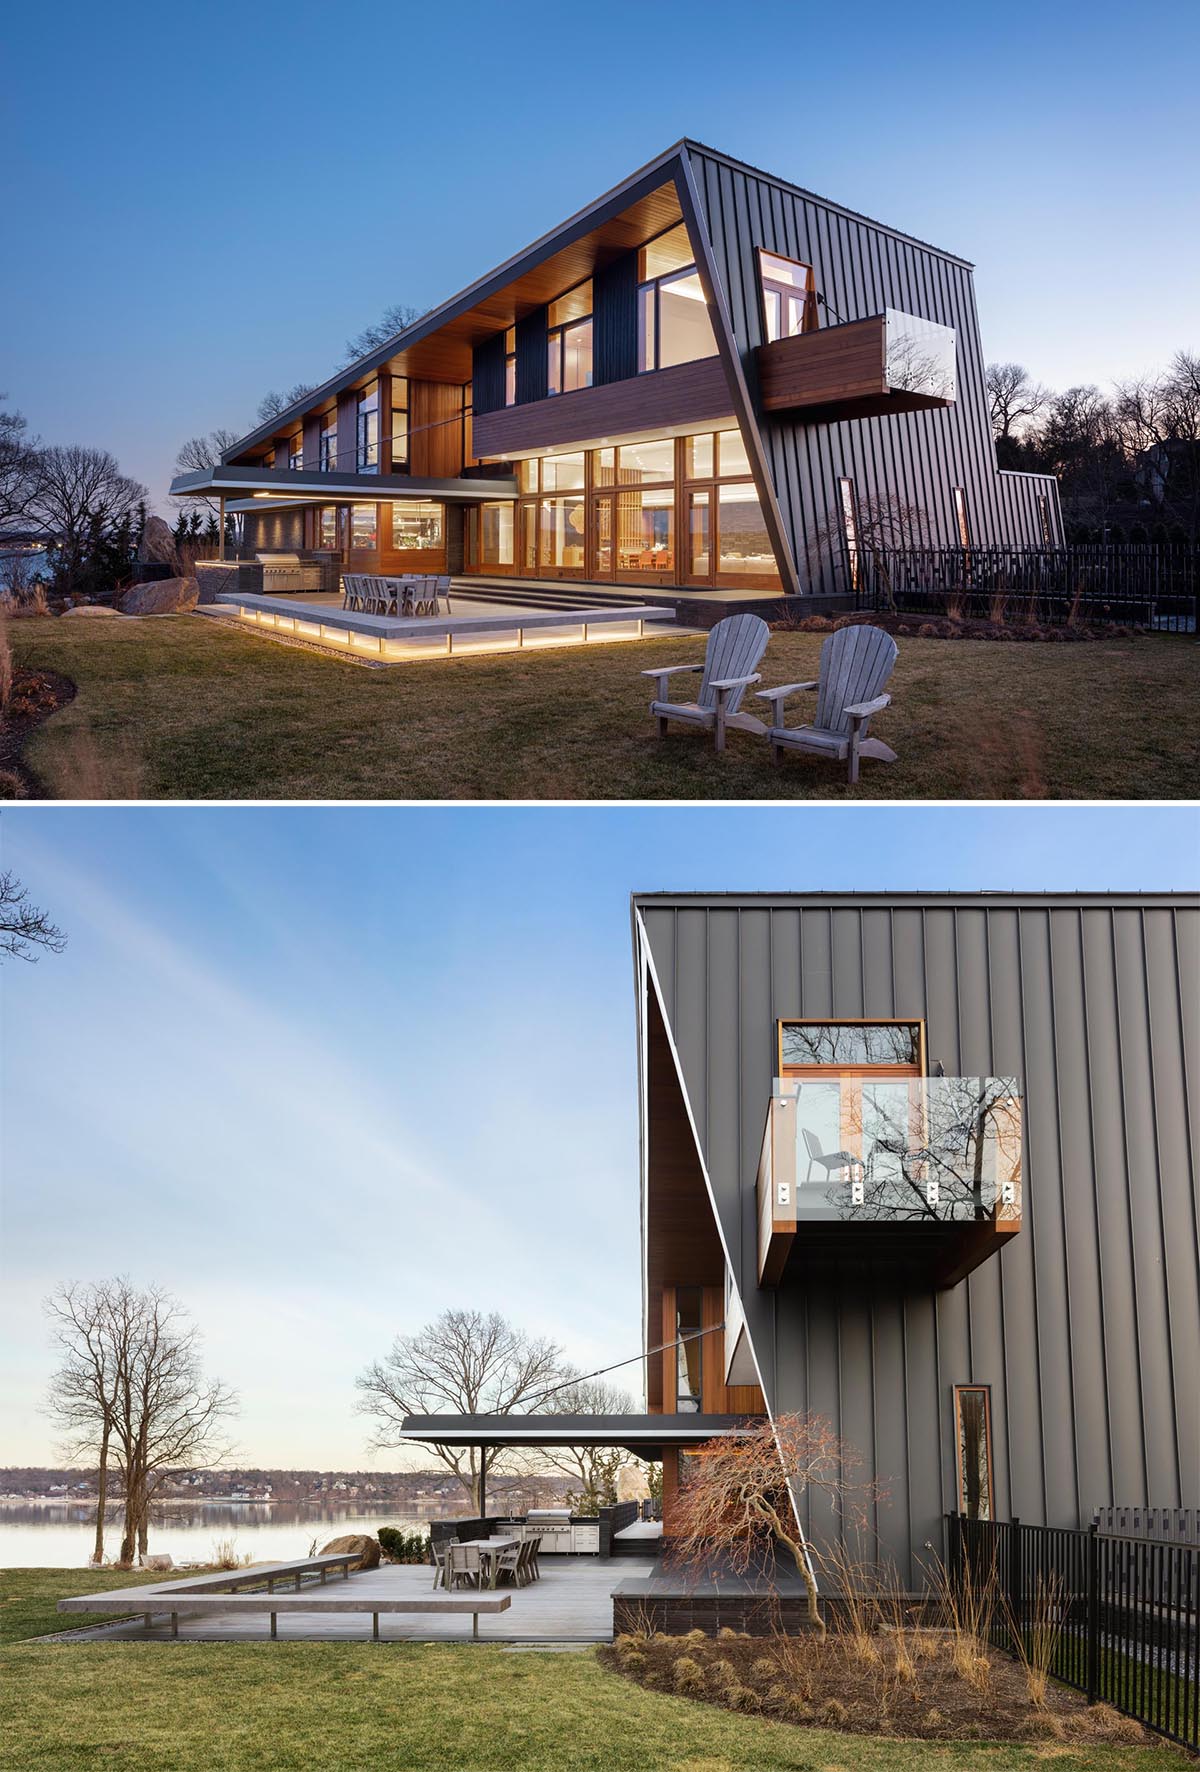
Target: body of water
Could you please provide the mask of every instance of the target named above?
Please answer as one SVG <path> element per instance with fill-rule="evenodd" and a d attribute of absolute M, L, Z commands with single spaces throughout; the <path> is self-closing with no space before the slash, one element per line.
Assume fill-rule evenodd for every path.
<path fill-rule="evenodd" d="M 170 1555 L 176 1563 L 212 1561 L 216 1545 L 232 1539 L 235 1554 L 257 1560 L 287 1560 L 308 1555 L 315 1539 L 318 1551 L 332 1538 L 350 1533 L 375 1534 L 381 1525 L 428 1532 L 429 1521 L 408 1516 L 394 1506 L 365 1502 L 264 1503 L 195 1501 L 152 1508 L 148 1553 Z M 81 1567 L 88 1563 L 94 1543 L 94 1509 L 85 1502 L 20 1501 L 0 1503 L 0 1567 Z M 109 1511 L 105 1540 L 106 1555 L 113 1558 L 119 1550 L 122 1520 L 120 1510 Z"/>

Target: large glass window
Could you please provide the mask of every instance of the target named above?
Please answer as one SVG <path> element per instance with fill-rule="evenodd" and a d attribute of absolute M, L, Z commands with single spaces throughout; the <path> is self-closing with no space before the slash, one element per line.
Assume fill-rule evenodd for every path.
<path fill-rule="evenodd" d="M 337 466 L 337 424 L 336 413 L 332 413 L 321 420 L 319 447 L 319 466 L 321 472 L 334 472 Z"/>
<path fill-rule="evenodd" d="M 395 551 L 418 550 L 437 550 L 443 547 L 444 523 L 444 508 L 441 504 L 413 501 L 397 502 L 392 505 L 392 546 Z"/>
<path fill-rule="evenodd" d="M 715 355 L 716 341 L 686 228 L 683 223 L 643 247 L 639 253 L 638 328 L 639 371 L 650 371 Z"/>
<path fill-rule="evenodd" d="M 583 453 L 558 456 L 549 456 L 541 459 L 542 489 L 547 492 L 584 488 L 586 472 L 585 457 Z"/>
<path fill-rule="evenodd" d="M 760 249 L 758 255 L 761 294 L 763 306 L 764 336 L 767 342 L 796 336 L 817 326 L 818 316 L 812 268 L 807 264 L 772 254 Z"/>
<path fill-rule="evenodd" d="M 954 1392 L 959 1511 L 971 1519 L 990 1520 L 994 1517 L 992 1467 L 990 1436 L 990 1386 L 955 1386 Z"/>
<path fill-rule="evenodd" d="M 719 513 L 718 522 L 719 551 L 718 570 L 723 574 L 760 576 L 776 571 L 775 561 L 758 493 L 753 483 L 721 484 L 718 488 Z"/>
<path fill-rule="evenodd" d="M 487 566 L 512 566 L 514 559 L 514 524 L 515 508 L 513 503 L 484 503 L 480 510 L 480 564 Z"/>
<path fill-rule="evenodd" d="M 592 284 L 589 280 L 548 305 L 548 393 L 552 395 L 589 387 L 592 383 Z"/>
<path fill-rule="evenodd" d="M 392 472 L 405 472 L 409 463 L 409 394 L 407 377 L 392 376 L 391 389 L 390 461 Z"/>
<path fill-rule="evenodd" d="M 671 438 L 657 441 L 621 446 L 618 453 L 617 483 L 622 486 L 671 481 L 674 477 L 674 443 Z"/>
<path fill-rule="evenodd" d="M 674 490 L 670 486 L 657 489 L 618 492 L 615 499 L 617 520 L 617 567 L 620 572 L 650 572 L 666 576 L 673 574 L 675 565 L 674 514 Z"/>
<path fill-rule="evenodd" d="M 351 506 L 351 549 L 359 551 L 376 551 L 378 546 L 378 507 L 373 504 L 355 504 Z"/>
<path fill-rule="evenodd" d="M 751 470 L 747 448 L 739 430 L 721 431 L 717 438 L 719 452 L 718 461 L 718 474 L 723 478 L 750 474 Z"/>
<path fill-rule="evenodd" d="M 585 526 L 585 506 L 581 497 L 543 498 L 540 505 L 538 559 L 540 566 L 568 570 L 581 570 L 584 564 Z"/>
<path fill-rule="evenodd" d="M 336 550 L 338 546 L 338 514 L 336 506 L 323 506 L 318 511 L 318 545 L 321 550 Z"/>
<path fill-rule="evenodd" d="M 377 472 L 379 465 L 379 393 L 378 384 L 374 384 L 359 397 L 357 407 L 356 458 L 358 472 Z"/>
<path fill-rule="evenodd" d="M 288 466 L 290 471 L 300 471 L 303 467 L 303 437 L 302 433 L 291 439 L 288 450 Z"/>

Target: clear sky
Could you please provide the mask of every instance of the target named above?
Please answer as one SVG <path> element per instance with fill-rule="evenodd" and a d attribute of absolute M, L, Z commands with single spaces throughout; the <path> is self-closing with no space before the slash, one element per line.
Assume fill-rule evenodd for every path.
<path fill-rule="evenodd" d="M 368 1360 L 451 1304 L 498 1308 L 529 1329 L 552 1336 L 586 1369 L 636 1354 L 640 1345 L 637 1133 L 629 891 L 671 888 L 1193 888 L 1200 877 L 1200 820 L 1194 810 L 1140 809 L 405 809 L 57 810 L 27 807 L 0 814 L 0 856 L 70 935 L 63 956 L 3 965 L 0 1334 L 0 1462 L 52 1462 L 53 1435 L 37 1410 L 51 1362 L 39 1303 L 56 1282 L 126 1273 L 176 1291 L 204 1328 L 209 1365 L 242 1395 L 238 1438 L 245 1461 L 269 1466 L 362 1467 L 367 1425 L 353 1411 L 353 1378 Z"/>
<path fill-rule="evenodd" d="M 610 0 L 591 10 L 527 0 L 522 6 L 302 0 L 101 6 L 63 0 L 10 8 L 3 28 L 5 139 L 1 224 L 10 273 L 0 280 L 0 385 L 47 440 L 108 446 L 163 504 L 176 449 L 185 437 L 220 426 L 248 429 L 263 392 L 332 374 L 346 338 L 398 300 L 427 308 L 451 295 L 685 134 L 974 260 L 985 350 L 1059 386 L 1150 370 L 1180 347 L 1200 348 L 1194 80 L 1200 42 L 1196 0 L 1160 0 L 1143 19 L 1115 0 L 1035 0 L 818 6 L 807 0 Z"/>

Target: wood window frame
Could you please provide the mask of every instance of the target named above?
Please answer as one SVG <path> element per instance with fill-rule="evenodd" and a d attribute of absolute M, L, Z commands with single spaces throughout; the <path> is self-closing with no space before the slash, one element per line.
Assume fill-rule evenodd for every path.
<path fill-rule="evenodd" d="M 767 313 L 767 288 L 794 297 L 801 292 L 796 285 L 785 285 L 770 277 L 766 272 L 764 259 L 776 258 L 806 271 L 807 275 L 803 291 L 804 311 L 801 335 L 819 328 L 819 311 L 816 294 L 814 268 L 808 261 L 795 259 L 786 254 L 760 245 L 754 248 L 757 277 L 759 308 L 763 343 L 771 342 Z M 780 332 L 780 338 L 796 336 Z"/>
<path fill-rule="evenodd" d="M 965 1476 L 961 1454 L 962 1430 L 961 1397 L 964 1392 L 981 1392 L 984 1402 L 984 1433 L 986 1449 L 987 1484 L 989 1511 L 987 1518 L 994 1521 L 996 1516 L 991 1406 L 991 1385 L 987 1383 L 963 1383 L 953 1385 L 953 1422 L 957 1509 L 960 1515 L 966 1513 Z"/>
<path fill-rule="evenodd" d="M 791 1075 L 812 1074 L 823 1071 L 866 1076 L 913 1075 L 924 1077 L 928 1075 L 926 1022 L 924 1018 L 911 1016 L 859 1017 L 824 1015 L 820 1016 L 791 1016 L 778 1018 L 776 1024 L 776 1075 L 780 1077 Z M 830 1026 L 851 1027 L 915 1027 L 918 1032 L 918 1054 L 915 1066 L 892 1064 L 820 1065 L 785 1065 L 783 1058 L 783 1031 L 785 1027 L 801 1026 L 818 1027 Z"/>

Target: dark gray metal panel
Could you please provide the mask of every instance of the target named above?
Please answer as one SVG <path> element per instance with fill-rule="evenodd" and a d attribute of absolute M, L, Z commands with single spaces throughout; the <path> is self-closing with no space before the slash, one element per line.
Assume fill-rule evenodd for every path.
<path fill-rule="evenodd" d="M 593 284 L 594 345 L 594 380 L 597 385 L 623 381 L 637 374 L 637 252 L 624 255 L 596 274 Z"/>
<path fill-rule="evenodd" d="M 548 309 L 541 306 L 517 322 L 515 328 L 516 350 L 516 401 L 522 403 L 546 399 L 548 392 Z"/>
<path fill-rule="evenodd" d="M 641 900 L 647 931 L 771 1406 L 821 1412 L 866 1455 L 890 1497 L 876 1521 L 884 1545 L 910 1580 L 955 1493 L 951 1386 L 968 1381 L 991 1384 L 998 1507 L 1034 1523 L 1085 1524 L 1095 1506 L 1116 1502 L 1200 1506 L 1200 1266 L 1194 1117 L 1186 1093 L 1200 1056 L 1200 903 L 1183 895 L 814 895 Z M 1025 1102 L 1024 1224 L 1021 1233 L 968 1281 L 942 1294 L 757 1287 L 753 1192 L 780 1015 L 924 1015 L 930 1057 L 955 1070 L 1020 1076 Z"/>
<path fill-rule="evenodd" d="M 971 270 L 964 262 L 690 143 L 688 157 L 748 385 L 758 410 L 759 429 L 784 524 L 807 589 L 844 590 L 836 482 L 841 474 L 853 478 L 860 502 L 889 495 L 923 513 L 930 542 L 951 547 L 958 542 L 952 487 L 965 487 L 975 544 L 1042 544 L 1037 492 L 1048 496 L 1053 540 L 1063 539 L 1056 480 L 997 472 Z M 889 305 L 956 328 L 959 384 L 956 402 L 946 409 L 812 426 L 786 414 L 766 415 L 759 406 L 754 351 L 765 341 L 754 253 L 757 246 L 812 263 L 818 288 L 827 300 L 824 324 L 869 317 Z"/>

